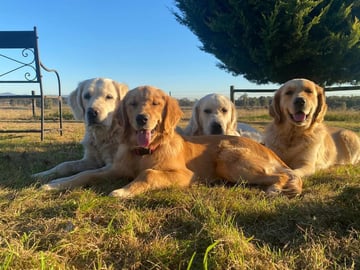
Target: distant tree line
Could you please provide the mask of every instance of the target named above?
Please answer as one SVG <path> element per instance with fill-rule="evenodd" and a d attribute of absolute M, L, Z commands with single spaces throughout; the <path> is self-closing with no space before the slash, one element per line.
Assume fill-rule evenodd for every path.
<path fill-rule="evenodd" d="M 273 96 L 266 96 L 268 97 L 263 96 L 257 97 L 250 97 L 246 94 L 244 94 L 239 97 L 239 98 L 235 100 L 235 105 L 240 107 L 251 108 L 255 107 L 264 108 L 269 107 L 267 106 L 271 103 L 272 97 Z"/>
<path fill-rule="evenodd" d="M 327 104 L 329 109 L 338 110 L 345 110 L 347 109 L 360 110 L 360 96 L 328 96 L 326 99 Z M 250 108 L 255 108 L 253 107 L 262 108 L 267 108 L 271 102 L 272 96 L 249 97 L 247 94 L 243 94 L 239 98 L 235 100 L 235 105 L 239 107 Z"/>
<path fill-rule="evenodd" d="M 360 110 L 360 96 L 327 96 L 327 102 L 329 109 L 340 110 L 352 109 L 355 110 Z M 267 108 L 271 102 L 272 96 L 249 97 L 247 94 L 243 94 L 235 100 L 235 106 L 243 108 Z M 179 105 L 183 107 L 190 107 L 194 105 L 197 100 L 191 100 L 187 98 L 178 99 Z"/>
<path fill-rule="evenodd" d="M 0 99 L 0 105 L 5 106 L 3 105 L 7 105 L 13 107 L 24 107 L 31 106 L 32 102 L 32 100 L 30 99 L 15 98 L 13 99 L 9 98 L 11 99 Z M 47 109 L 51 109 L 58 106 L 58 99 L 54 98 L 45 98 L 44 101 L 44 108 Z M 35 102 L 36 107 L 40 107 L 40 99 L 36 97 Z M 65 98 L 62 99 L 63 104 L 65 104 L 67 103 L 67 99 Z"/>
<path fill-rule="evenodd" d="M 327 103 L 329 108 L 332 109 L 339 109 L 343 110 L 350 109 L 360 110 L 360 96 L 344 96 L 340 97 L 334 96 L 330 96 L 328 97 L 327 98 Z"/>
<path fill-rule="evenodd" d="M 349 109 L 360 110 L 360 96 L 327 96 L 327 102 L 329 109 L 337 109 L 344 110 Z M 247 94 L 243 94 L 235 100 L 235 106 L 243 108 L 267 108 L 271 102 L 272 96 L 249 97 Z M 7 100 L 3 99 L 5 100 L 0 100 L 0 104 L 7 105 L 15 107 L 24 106 L 31 106 L 31 99 L 11 99 Z M 44 101 L 45 109 L 51 109 L 58 106 L 58 99 L 46 98 Z M 178 99 L 179 105 L 183 107 L 192 107 L 197 101 L 197 99 L 193 100 L 186 98 Z M 36 98 L 36 107 L 40 107 L 40 100 Z M 66 105 L 67 104 L 67 100 L 63 97 L 63 104 Z"/>

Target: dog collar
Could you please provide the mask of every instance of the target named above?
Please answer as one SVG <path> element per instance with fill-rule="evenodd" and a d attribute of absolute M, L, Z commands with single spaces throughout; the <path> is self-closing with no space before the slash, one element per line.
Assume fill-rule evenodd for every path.
<path fill-rule="evenodd" d="M 149 148 L 141 147 L 137 147 L 132 150 L 132 152 L 136 155 L 141 156 L 145 155 L 149 155 L 153 154 L 153 152 L 157 149 L 155 148 Z"/>

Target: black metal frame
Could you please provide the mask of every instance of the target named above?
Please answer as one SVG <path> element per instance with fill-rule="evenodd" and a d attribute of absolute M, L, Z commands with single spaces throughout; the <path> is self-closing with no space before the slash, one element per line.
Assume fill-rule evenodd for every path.
<path fill-rule="evenodd" d="M 23 95 L 19 96 L 15 95 L 5 96 L 0 96 L 0 99 L 25 98 L 31 99 L 40 98 L 41 120 L 41 125 L 40 130 L 33 129 L 29 130 L 0 130 L 0 133 L 37 132 L 41 132 L 41 140 L 43 140 L 45 131 L 44 126 L 44 96 L 41 72 L 41 68 L 48 72 L 54 72 L 57 78 L 58 88 L 58 92 L 59 122 L 59 132 L 62 136 L 62 102 L 60 76 L 56 70 L 47 68 L 40 60 L 39 54 L 37 30 L 35 26 L 33 31 L 0 31 L 0 61 L 2 58 L 16 64 L 17 66 L 1 74 L 0 75 L 0 83 L 39 83 L 40 95 Z M 21 53 L 22 57 L 18 58 L 1 53 L 1 49 L 18 49 L 19 51 L 22 49 Z M 19 71 L 24 71 L 24 78 L 20 79 L 15 75 L 16 79 L 12 79 L 6 76 L 12 75 Z"/>

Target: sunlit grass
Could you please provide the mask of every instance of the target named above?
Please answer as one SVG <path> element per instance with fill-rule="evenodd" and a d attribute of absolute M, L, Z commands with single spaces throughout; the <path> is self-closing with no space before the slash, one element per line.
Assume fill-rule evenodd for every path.
<path fill-rule="evenodd" d="M 245 185 L 233 186 L 216 185 L 210 186 L 200 185 L 185 189 L 173 189 L 149 192 L 129 200 L 111 198 L 107 196 L 110 191 L 124 184 L 126 180 L 112 181 L 108 180 L 91 187 L 62 192 L 46 192 L 38 189 L 41 183 L 31 178 L 31 174 L 51 167 L 62 161 L 81 158 L 82 154 L 81 140 L 84 133 L 83 124 L 75 122 L 64 122 L 64 136 L 54 132 L 46 133 L 44 142 L 40 141 L 39 134 L 0 134 L 0 269 L 195 269 L 360 269 L 360 167 L 348 165 L 335 167 L 304 179 L 304 192 L 300 197 L 289 199 L 283 196 L 269 198 L 257 188 Z M 263 128 L 267 121 L 266 111 L 250 112 L 248 117 L 242 116 L 238 120 Z M 359 131 L 360 122 L 356 120 L 343 121 L 336 118 L 327 122 Z M 4 126 L 12 123 L 0 122 Z"/>

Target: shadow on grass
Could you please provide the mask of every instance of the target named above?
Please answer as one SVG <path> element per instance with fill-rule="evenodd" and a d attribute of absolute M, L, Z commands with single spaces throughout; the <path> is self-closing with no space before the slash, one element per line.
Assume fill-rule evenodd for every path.
<path fill-rule="evenodd" d="M 289 204 L 280 204 L 275 211 L 267 212 L 269 211 L 258 211 L 242 213 L 236 213 L 234 221 L 237 227 L 242 230 L 247 237 L 254 237 L 254 240 L 262 244 L 266 244 L 275 250 L 287 248 L 296 249 L 309 242 L 325 242 L 326 237 L 332 237 L 335 239 L 347 238 L 353 231 L 360 231 L 360 186 L 348 186 L 343 188 L 340 194 L 332 198 L 319 198 L 315 200 L 308 200 L 305 198 L 300 198 Z"/>
<path fill-rule="evenodd" d="M 26 146 L 19 144 L 0 144 L 0 171 L 2 172 L 0 175 L 0 186 L 8 188 L 21 189 L 38 183 L 36 179 L 31 178 L 32 174 L 48 169 L 62 162 L 69 160 L 76 160 L 82 158 L 82 146 L 78 143 L 60 143 L 56 142 L 52 143 L 40 143 L 34 142 L 28 143 L 27 141 Z M 34 151 L 29 151 L 26 149 L 37 149 Z"/>

